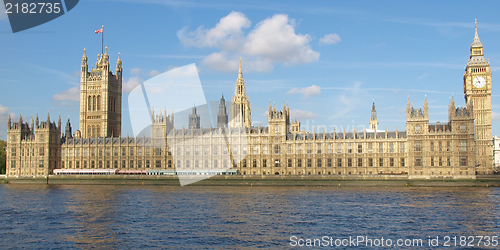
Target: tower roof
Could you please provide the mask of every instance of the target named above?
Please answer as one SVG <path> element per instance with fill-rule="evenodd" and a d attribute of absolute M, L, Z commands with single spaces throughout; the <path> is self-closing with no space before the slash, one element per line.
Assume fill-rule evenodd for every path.
<path fill-rule="evenodd" d="M 472 45 L 472 47 L 482 47 L 482 44 L 478 36 L 477 25 L 477 19 L 475 19 L 475 33 Z"/>
<path fill-rule="evenodd" d="M 484 57 L 483 50 L 483 46 L 478 36 L 477 25 L 477 20 L 476 18 L 475 25 L 475 33 L 473 41 L 470 50 L 470 59 L 468 63 L 468 66 L 483 66 L 488 64 L 488 63 Z"/>

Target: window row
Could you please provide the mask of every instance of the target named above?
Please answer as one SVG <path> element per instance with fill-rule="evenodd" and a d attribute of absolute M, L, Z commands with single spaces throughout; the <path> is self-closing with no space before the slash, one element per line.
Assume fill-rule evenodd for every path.
<path fill-rule="evenodd" d="M 99 157 L 106 156 L 144 156 L 142 155 L 149 156 L 153 155 L 157 156 L 161 156 L 162 152 L 161 148 L 150 148 L 148 147 L 142 148 L 121 148 L 121 150 L 118 148 L 110 149 L 112 148 L 101 148 L 95 149 L 97 148 L 85 149 L 61 149 L 61 157 L 66 157 L 66 156 L 70 157 L 77 156 L 75 157 L 86 156 L 101 156 Z"/>
<path fill-rule="evenodd" d="M 61 168 L 71 169 L 73 168 L 77 169 L 84 168 L 82 169 L 93 168 L 108 168 L 108 169 L 112 168 L 116 169 L 121 168 L 149 168 L 153 167 L 157 168 L 161 168 L 162 166 L 161 160 L 157 160 L 153 161 L 147 160 L 144 161 L 140 160 L 136 161 L 132 160 L 128 161 L 124 160 L 118 161 L 119 160 L 109 161 L 100 161 L 102 160 L 97 161 L 91 160 L 93 161 L 88 161 L 61 161 Z M 172 160 L 167 160 L 167 168 L 173 168 Z"/>

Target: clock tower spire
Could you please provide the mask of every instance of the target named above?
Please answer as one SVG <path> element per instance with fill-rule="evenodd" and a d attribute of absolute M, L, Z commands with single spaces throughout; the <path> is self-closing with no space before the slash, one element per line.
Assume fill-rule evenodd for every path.
<path fill-rule="evenodd" d="M 491 110 L 491 98 L 492 80 L 490 66 L 484 57 L 483 46 L 479 38 L 477 28 L 477 19 L 475 22 L 475 35 L 470 50 L 470 57 L 466 67 L 463 80 L 464 82 L 464 94 L 466 105 L 472 105 L 475 122 L 476 138 L 476 162 L 478 174 L 489 174 L 493 173 L 493 156 Z"/>

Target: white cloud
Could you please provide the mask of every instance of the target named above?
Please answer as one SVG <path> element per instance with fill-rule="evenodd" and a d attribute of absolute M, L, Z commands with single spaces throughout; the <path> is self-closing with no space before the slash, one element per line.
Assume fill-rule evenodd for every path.
<path fill-rule="evenodd" d="M 133 90 L 133 89 L 144 81 L 143 79 L 137 76 L 131 76 L 128 81 L 124 83 L 123 84 L 123 88 L 122 86 L 123 92 L 128 93 Z"/>
<path fill-rule="evenodd" d="M 151 70 L 148 74 L 149 77 L 153 77 L 160 74 L 160 72 L 156 70 Z"/>
<path fill-rule="evenodd" d="M 227 72 L 236 71 L 239 67 L 239 63 L 238 59 L 228 60 L 226 56 L 221 53 L 216 52 L 211 54 L 202 60 L 202 64 L 206 65 L 209 67 L 218 71 Z"/>
<path fill-rule="evenodd" d="M 491 114 L 492 117 L 491 117 L 493 121 L 500 121 L 500 114 L 497 113 L 492 111 Z"/>
<path fill-rule="evenodd" d="M 314 113 L 309 111 L 305 111 L 298 109 L 295 110 L 291 110 L 290 112 L 290 116 L 292 120 L 298 119 L 302 120 L 307 119 L 312 119 L 318 116 Z"/>
<path fill-rule="evenodd" d="M 134 75 L 138 75 L 142 74 L 142 70 L 139 68 L 132 68 L 131 70 L 131 74 Z"/>
<path fill-rule="evenodd" d="M 62 91 L 54 95 L 51 99 L 54 101 L 70 101 L 79 102 L 80 100 L 80 89 L 78 85 L 67 90 Z"/>
<path fill-rule="evenodd" d="M 179 39 L 184 46 L 202 48 L 215 48 L 220 50 L 209 55 L 202 60 L 202 63 L 208 67 L 218 71 L 228 72 L 237 70 L 239 57 L 244 57 L 243 61 L 245 65 L 245 71 L 269 72 L 274 68 L 274 64 L 279 63 L 286 65 L 294 65 L 314 62 L 319 59 L 320 54 L 312 50 L 309 44 L 312 39 L 310 35 L 306 34 L 304 35 L 295 33 L 295 21 L 284 14 L 277 14 L 262 21 L 255 25 L 254 29 L 245 34 L 244 30 L 250 27 L 251 23 L 249 19 L 242 13 L 233 11 L 228 15 L 220 19 L 214 28 L 206 29 L 201 26 L 194 31 L 188 32 L 186 28 L 179 30 L 177 34 Z"/>
<path fill-rule="evenodd" d="M 272 17 L 258 23 L 253 31 L 248 35 L 246 43 L 243 47 L 245 52 L 253 56 L 268 58 L 275 62 L 282 62 L 285 64 L 300 64 L 313 62 L 318 60 L 320 55 L 319 53 L 312 50 L 309 43 L 312 40 L 309 34 L 304 35 L 296 34 L 294 29 L 295 23 L 293 19 L 289 19 L 287 15 L 281 14 L 277 14 Z"/>
<path fill-rule="evenodd" d="M 331 34 L 327 34 L 323 37 L 319 39 L 319 43 L 321 44 L 325 44 L 327 45 L 331 44 L 335 44 L 341 41 L 341 39 L 339 35 L 335 33 Z"/>
<path fill-rule="evenodd" d="M 235 49 L 241 41 L 244 28 L 249 28 L 251 24 L 251 21 L 245 17 L 243 13 L 233 11 L 228 15 L 220 19 L 219 23 L 217 23 L 215 27 L 211 29 L 205 29 L 201 26 L 195 31 L 187 33 L 186 28 L 181 29 L 177 34 L 182 43 L 186 46 L 202 48 L 209 47 Z"/>
<path fill-rule="evenodd" d="M 286 92 L 288 94 L 303 94 L 306 99 L 310 98 L 311 96 L 318 95 L 321 93 L 321 89 L 320 87 L 315 85 L 312 85 L 306 88 L 294 88 Z"/>

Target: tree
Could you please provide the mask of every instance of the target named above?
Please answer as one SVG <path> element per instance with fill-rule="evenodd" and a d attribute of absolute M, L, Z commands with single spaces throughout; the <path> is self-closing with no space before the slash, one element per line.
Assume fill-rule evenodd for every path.
<path fill-rule="evenodd" d="M 0 140 L 0 174 L 5 174 L 6 172 L 6 141 L 2 140 Z"/>

